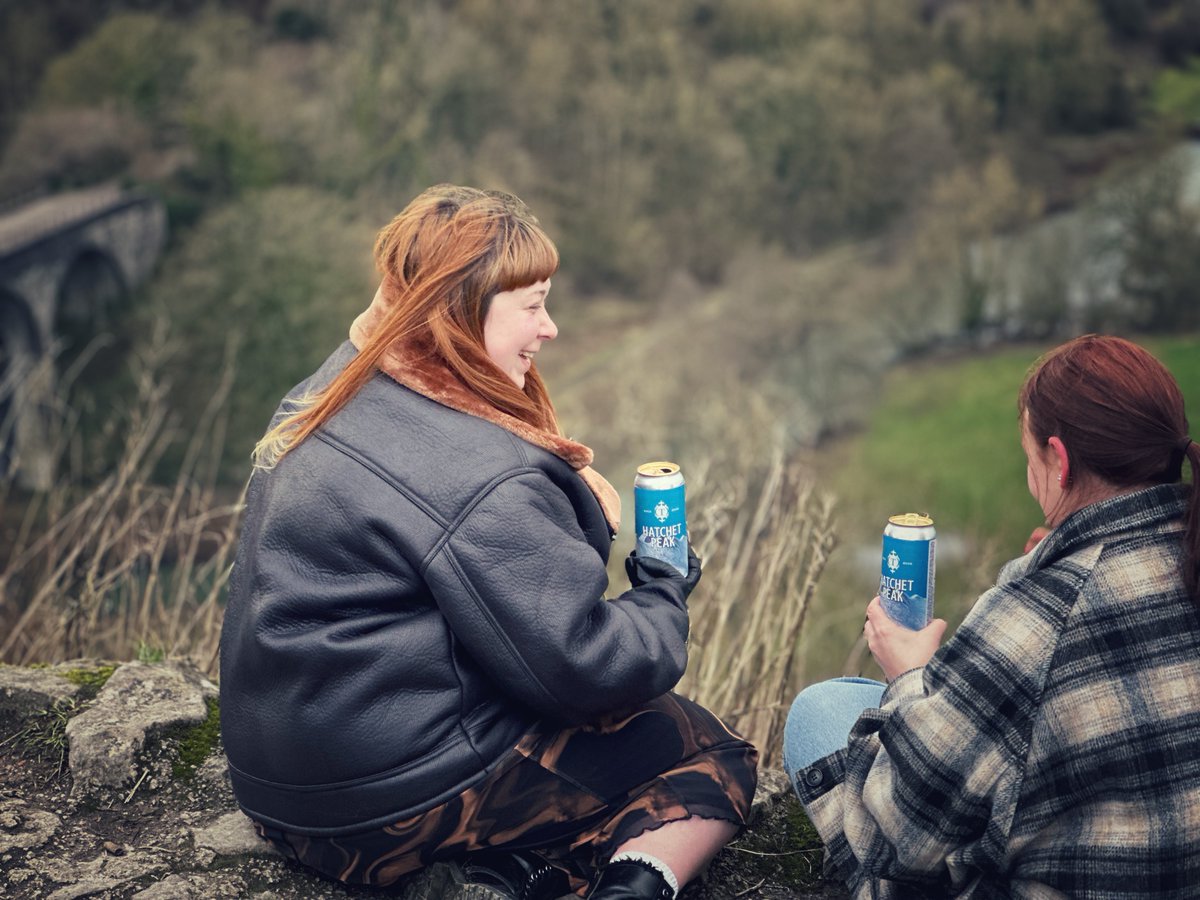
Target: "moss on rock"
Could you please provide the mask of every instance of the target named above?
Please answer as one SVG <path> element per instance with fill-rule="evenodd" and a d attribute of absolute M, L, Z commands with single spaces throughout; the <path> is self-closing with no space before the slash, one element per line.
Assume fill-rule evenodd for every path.
<path fill-rule="evenodd" d="M 110 678 L 117 668 L 117 664 L 99 663 L 93 665 L 88 665 L 54 671 L 56 675 L 82 688 L 86 699 L 92 699 Z"/>
<path fill-rule="evenodd" d="M 198 767 L 204 762 L 217 746 L 220 736 L 220 724 L 219 701 L 217 697 L 211 697 L 206 700 L 208 714 L 202 723 L 187 730 L 179 737 L 178 756 L 172 767 L 172 773 L 176 779 L 190 778 Z"/>

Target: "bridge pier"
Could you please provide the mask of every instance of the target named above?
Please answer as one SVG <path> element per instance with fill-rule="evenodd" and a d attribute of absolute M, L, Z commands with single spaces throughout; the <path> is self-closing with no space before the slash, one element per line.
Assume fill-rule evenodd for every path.
<path fill-rule="evenodd" d="M 59 403 L 56 364 L 62 352 L 77 353 L 111 328 L 114 303 L 148 277 L 166 240 L 166 216 L 163 204 L 150 196 L 122 191 L 114 185 L 46 197 L 0 216 L 0 478 L 11 479 L 31 490 L 47 490 L 53 483 L 57 458 L 55 424 Z"/>
<path fill-rule="evenodd" d="M 47 490 L 52 484 L 52 467 L 47 465 L 51 455 L 47 450 L 51 442 L 46 408 L 53 396 L 49 360 L 41 346 L 37 329 L 24 304 L 9 293 L 0 293 L 0 477 L 15 477 L 22 486 L 37 490 Z"/>

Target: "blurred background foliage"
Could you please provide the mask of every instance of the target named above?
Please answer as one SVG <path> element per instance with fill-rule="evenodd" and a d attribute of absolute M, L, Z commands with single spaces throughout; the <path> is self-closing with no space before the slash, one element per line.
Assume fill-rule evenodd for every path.
<path fill-rule="evenodd" d="M 986 276 L 972 270 L 967 256 L 994 235 L 1009 233 L 1049 211 L 1072 207 L 1120 167 L 1154 156 L 1200 119 L 1200 0 L 680 0 L 598 0 L 583 3 L 477 0 L 331 0 L 43 0 L 0 5 L 0 196 L 120 179 L 156 190 L 168 204 L 174 239 L 160 276 L 141 305 L 168 311 L 181 344 L 180 398 L 202 395 L 232 323 L 236 322 L 238 382 L 231 446 L 240 459 L 276 397 L 313 365 L 370 293 L 369 235 L 423 186 L 445 180 L 505 187 L 528 200 L 561 244 L 564 282 L 580 297 L 610 295 L 648 304 L 682 276 L 703 288 L 726 284 L 739 259 L 768 251 L 781 267 L 853 242 L 883 274 L 853 308 L 908 333 L 902 352 L 936 342 L 948 328 L 977 332 L 988 323 Z M 1134 323 L 1164 329 L 1195 301 L 1186 266 L 1165 285 L 1132 273 L 1126 283 L 1144 308 Z M 1130 265 L 1152 269 L 1190 248 L 1187 223 L 1153 216 Z M 1057 312 L 1036 301 L 1031 330 L 1047 330 Z"/>
<path fill-rule="evenodd" d="M 372 235 L 423 187 L 446 180 L 514 190 L 532 206 L 563 252 L 553 306 L 564 336 L 539 357 L 568 429 L 596 447 L 600 468 L 618 475 L 638 461 L 736 444 L 745 430 L 762 446 L 826 448 L 824 466 L 847 465 L 837 437 L 868 425 L 882 395 L 878 382 L 898 360 L 1013 341 L 1049 342 L 1089 328 L 1132 333 L 1196 330 L 1200 316 L 1200 0 L 210 0 L 0 0 L 0 200 L 114 180 L 156 192 L 168 207 L 172 239 L 155 279 L 127 307 L 119 341 L 129 359 L 162 358 L 169 406 L 184 435 L 228 376 L 233 378 L 220 477 L 234 491 L 248 472 L 248 454 L 279 397 L 318 364 L 373 295 Z M 93 373 L 82 389 L 118 401 L 132 382 L 116 354 L 108 372 Z M 950 528 L 970 539 L 991 526 L 970 501 Z M 961 385 L 998 384 L 984 374 Z"/>

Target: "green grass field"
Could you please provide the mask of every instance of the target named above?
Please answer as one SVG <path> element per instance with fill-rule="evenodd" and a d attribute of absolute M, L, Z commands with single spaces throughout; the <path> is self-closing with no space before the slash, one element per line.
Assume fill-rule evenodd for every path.
<path fill-rule="evenodd" d="M 881 384 L 878 404 L 867 428 L 824 453 L 818 465 L 827 488 L 838 498 L 840 544 L 821 583 L 817 610 L 806 643 L 806 680 L 839 674 L 861 627 L 863 610 L 873 594 L 879 572 L 875 552 L 888 514 L 919 510 L 933 516 L 939 533 L 937 613 L 956 626 L 981 590 L 991 583 L 1000 564 L 1020 554 L 1030 530 L 1041 522 L 1041 511 L 1026 489 L 1025 462 L 1020 446 L 1015 397 L 1031 364 L 1051 345 L 1022 345 L 951 359 L 920 362 L 894 369 Z M 1200 431 L 1200 334 L 1179 337 L 1138 339 L 1172 371 L 1185 395 L 1194 434 Z"/>

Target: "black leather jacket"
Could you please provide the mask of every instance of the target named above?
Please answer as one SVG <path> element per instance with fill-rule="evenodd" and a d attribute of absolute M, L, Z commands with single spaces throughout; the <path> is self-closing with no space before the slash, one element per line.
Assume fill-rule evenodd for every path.
<path fill-rule="evenodd" d="M 275 469 L 252 475 L 221 642 L 221 720 L 235 795 L 249 816 L 288 831 L 333 836 L 388 824 L 447 800 L 482 778 L 538 719 L 573 724 L 638 704 L 670 689 L 685 671 L 688 622 L 682 579 L 655 579 L 612 600 L 603 599 L 611 534 L 598 502 L 580 477 L 564 461 L 488 422 L 440 405 L 379 374 L 322 429 L 286 456 Z M 327 382 L 355 353 L 348 342 L 292 395 Z"/>

